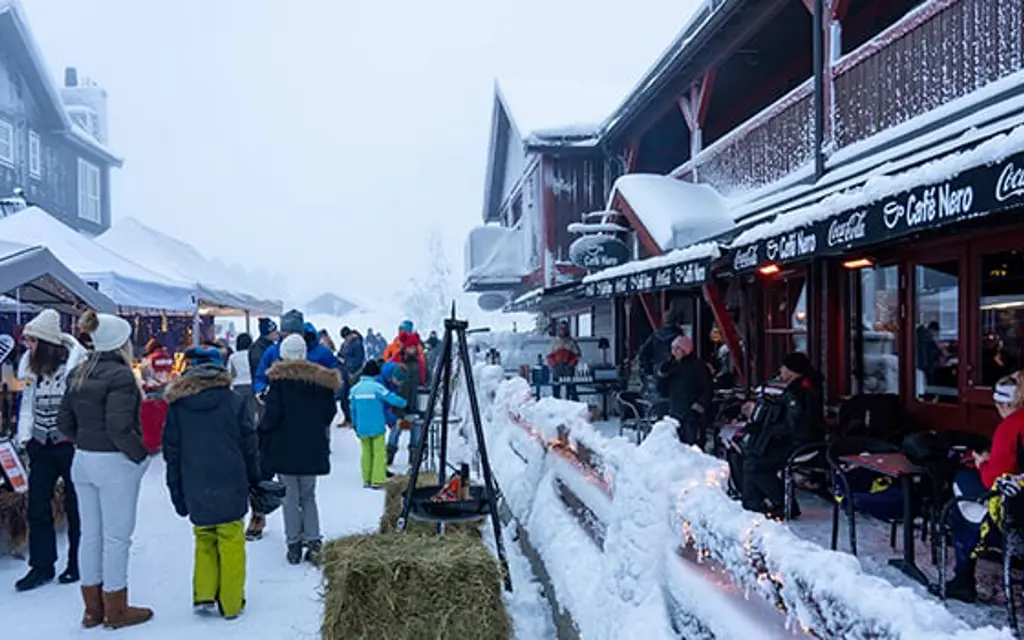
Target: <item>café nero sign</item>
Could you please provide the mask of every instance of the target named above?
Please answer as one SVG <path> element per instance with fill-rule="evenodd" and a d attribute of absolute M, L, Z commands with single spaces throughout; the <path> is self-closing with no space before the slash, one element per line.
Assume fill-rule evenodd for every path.
<path fill-rule="evenodd" d="M 1024 205 L 1024 152 L 990 166 L 975 167 L 943 182 L 923 185 L 880 200 L 863 208 L 838 214 L 813 224 L 736 248 L 732 251 L 733 271 L 744 271 L 767 263 L 797 261 L 815 256 L 837 255 L 852 249 L 877 245 L 918 232 Z"/>

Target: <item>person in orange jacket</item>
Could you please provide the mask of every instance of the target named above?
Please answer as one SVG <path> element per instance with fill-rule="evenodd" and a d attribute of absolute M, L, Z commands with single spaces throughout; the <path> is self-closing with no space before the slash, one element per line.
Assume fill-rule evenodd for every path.
<path fill-rule="evenodd" d="M 418 366 L 418 376 L 420 385 L 426 384 L 426 372 L 425 355 L 422 342 L 418 333 L 414 332 L 414 325 L 410 320 L 404 320 L 399 327 L 399 334 L 385 351 L 383 361 Z"/>

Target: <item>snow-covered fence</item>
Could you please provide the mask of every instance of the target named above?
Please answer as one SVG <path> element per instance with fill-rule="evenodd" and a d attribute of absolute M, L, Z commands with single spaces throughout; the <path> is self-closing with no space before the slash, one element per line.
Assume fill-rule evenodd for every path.
<path fill-rule="evenodd" d="M 597 433 L 588 422 L 586 408 L 581 404 L 547 398 L 535 402 L 526 381 L 517 378 L 499 382 L 503 376 L 499 367 L 480 367 L 476 372 L 492 464 L 508 505 L 543 561 L 559 604 L 571 615 L 583 640 L 622 638 L 747 638 L 759 624 L 742 601 L 721 588 L 722 579 L 774 618 L 775 634 L 760 632 L 759 637 L 799 635 L 802 630 L 822 638 L 990 640 L 1012 637 L 1008 629 L 972 629 L 936 602 L 864 572 L 857 558 L 796 537 L 785 525 L 755 517 L 726 496 L 722 487 L 727 471 L 723 462 L 679 443 L 672 423 L 659 423 L 641 446 Z M 590 527 L 600 529 L 599 541 Z"/>

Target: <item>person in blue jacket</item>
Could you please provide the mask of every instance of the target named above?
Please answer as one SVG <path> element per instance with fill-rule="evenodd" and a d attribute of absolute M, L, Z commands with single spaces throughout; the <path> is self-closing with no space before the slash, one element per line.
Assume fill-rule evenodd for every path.
<path fill-rule="evenodd" d="M 365 365 L 359 382 L 350 390 L 350 404 L 354 429 L 361 442 L 362 448 L 361 464 L 364 487 L 377 489 L 386 481 L 385 438 L 387 420 L 386 413 L 388 405 L 399 408 L 407 406 L 405 400 L 375 379 L 380 373 L 380 366 L 372 360 Z"/>
<path fill-rule="evenodd" d="M 280 341 L 268 347 L 261 359 L 253 380 L 253 391 L 257 396 L 267 389 L 268 383 L 267 370 L 280 359 Z M 311 323 L 305 323 L 302 312 L 293 308 L 282 316 L 279 330 L 281 341 L 290 334 L 297 334 L 305 338 L 309 328 L 316 336 L 316 331 Z M 324 346 L 318 343 L 307 351 L 307 361 L 315 363 L 330 369 L 339 369 L 339 363 L 336 357 Z"/>

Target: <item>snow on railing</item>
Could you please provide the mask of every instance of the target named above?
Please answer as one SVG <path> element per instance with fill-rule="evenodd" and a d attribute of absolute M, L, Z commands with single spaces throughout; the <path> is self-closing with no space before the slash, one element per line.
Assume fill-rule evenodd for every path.
<path fill-rule="evenodd" d="M 640 446 L 598 433 L 589 422 L 585 405 L 552 399 L 534 400 L 528 383 L 519 377 L 496 383 L 503 376 L 500 367 L 481 367 L 477 370 L 489 450 L 497 479 L 510 508 L 544 562 L 560 605 L 571 614 L 583 640 L 640 637 L 649 639 L 732 637 L 765 622 L 751 619 L 735 601 L 694 572 L 687 553 L 717 566 L 716 580 L 725 577 L 746 596 L 782 612 L 774 623 L 780 634 L 812 633 L 819 637 L 896 639 L 924 637 L 949 640 L 1011 639 L 1010 630 L 989 627 L 973 630 L 937 603 L 864 572 L 858 559 L 798 538 L 784 525 L 752 515 L 726 496 L 722 488 L 727 471 L 723 462 L 677 442 L 673 421 L 660 421 Z M 589 450 L 583 462 L 566 452 Z M 573 508 L 573 500 L 583 501 L 585 509 Z M 601 523 L 580 521 L 597 516 Z M 606 480 L 612 491 L 601 489 Z"/>

